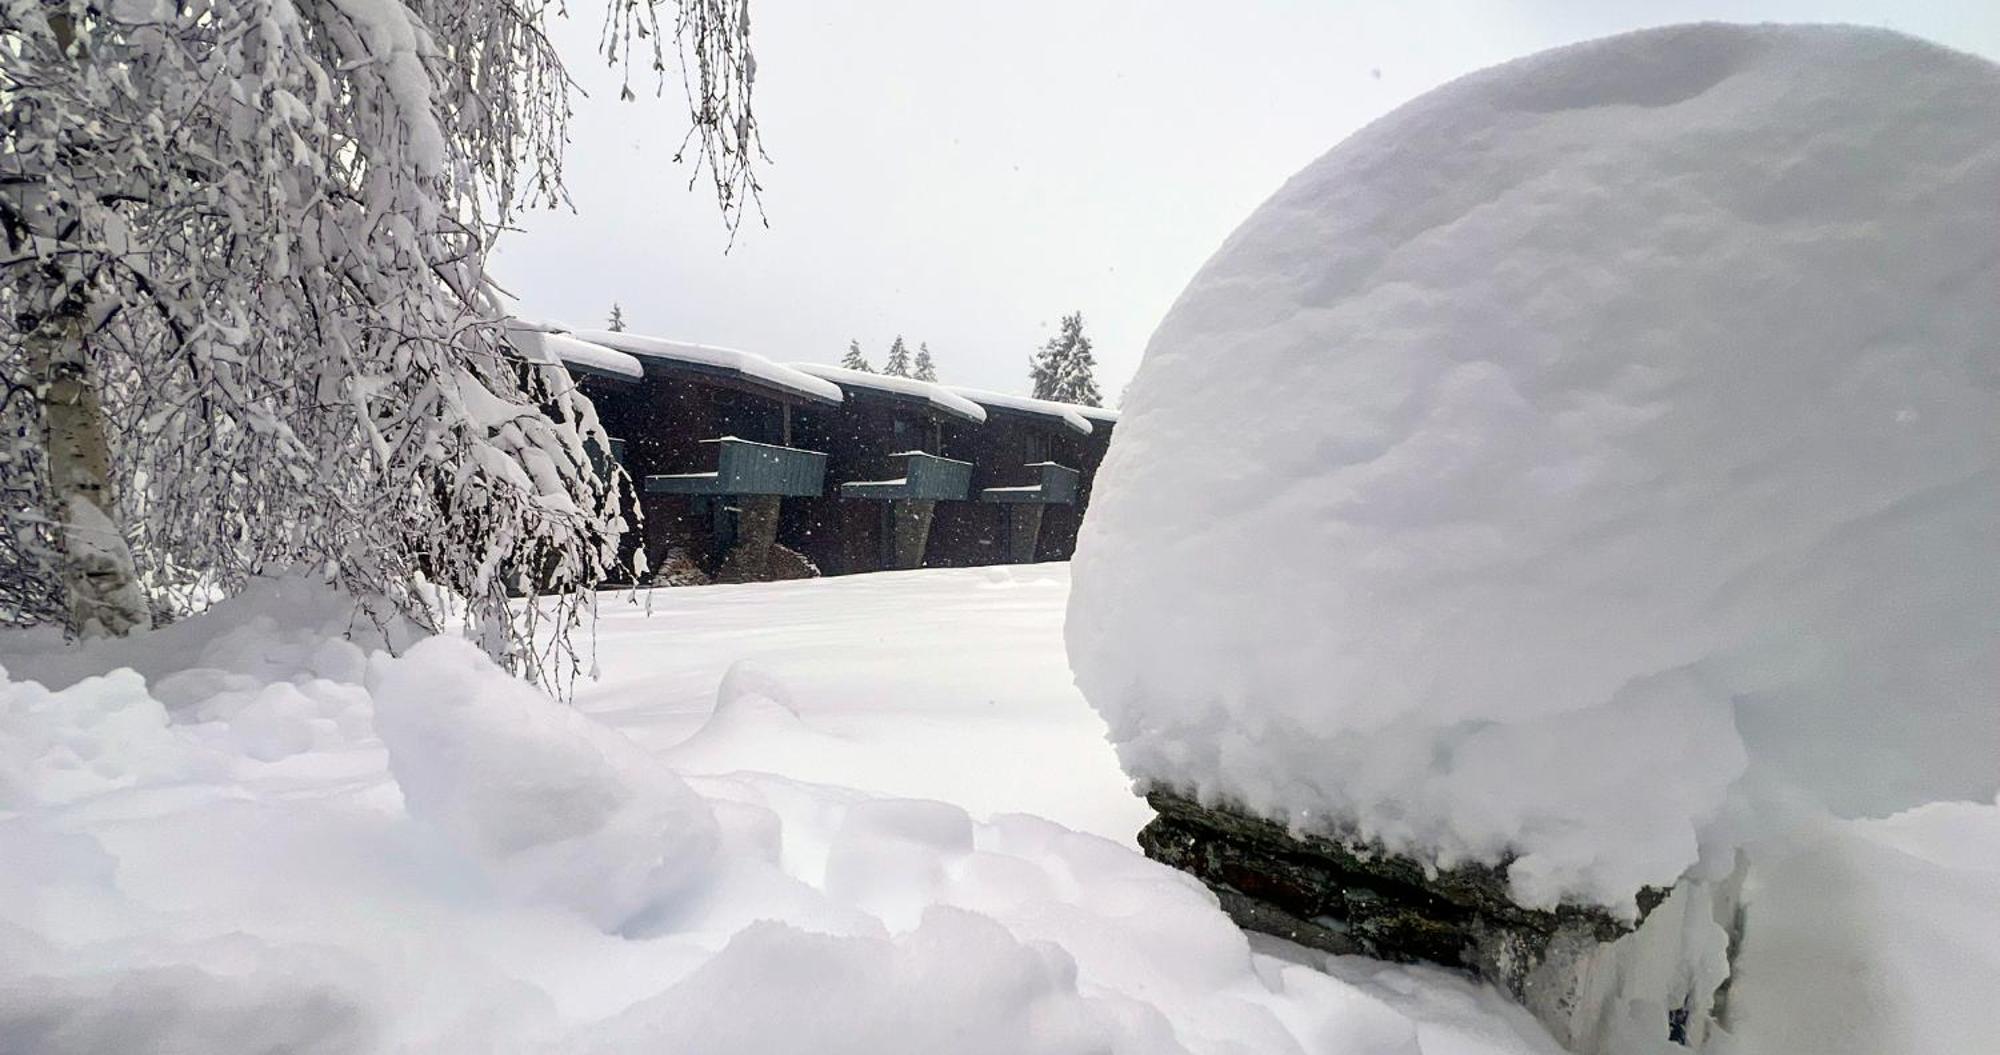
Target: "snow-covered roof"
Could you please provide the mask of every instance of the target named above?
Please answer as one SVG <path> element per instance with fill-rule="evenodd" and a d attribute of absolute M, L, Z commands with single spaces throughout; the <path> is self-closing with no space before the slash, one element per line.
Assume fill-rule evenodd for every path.
<path fill-rule="evenodd" d="M 1087 435 L 1093 432 L 1092 417 L 1112 423 L 1116 419 L 1116 412 L 1021 396 L 994 392 L 961 386 L 948 386 L 951 392 L 980 405 L 1056 419 L 1078 433 Z"/>
<path fill-rule="evenodd" d="M 890 393 L 926 401 L 935 409 L 975 423 L 984 423 L 987 416 L 984 409 L 976 402 L 959 395 L 940 384 L 895 376 L 858 371 L 816 363 L 793 363 L 793 368 L 835 383 L 845 388 L 858 388 Z"/>
<path fill-rule="evenodd" d="M 645 359 L 655 359 L 729 371 L 788 393 L 826 402 L 839 403 L 843 398 L 840 388 L 835 384 L 752 353 L 732 349 L 623 332 L 599 330 L 585 330 L 574 333 L 576 337 Z"/>
<path fill-rule="evenodd" d="M 643 365 L 635 358 L 622 352 L 577 338 L 565 332 L 556 324 L 518 318 L 508 320 L 505 326 L 507 339 L 523 356 L 540 361 L 558 360 L 568 365 L 609 375 L 635 379 L 643 378 Z"/>

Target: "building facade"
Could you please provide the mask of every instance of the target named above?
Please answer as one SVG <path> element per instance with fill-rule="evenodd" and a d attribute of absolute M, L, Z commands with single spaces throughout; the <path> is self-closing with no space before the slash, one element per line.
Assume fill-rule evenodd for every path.
<path fill-rule="evenodd" d="M 524 353 L 560 358 L 595 407 L 616 459 L 632 479 L 642 517 L 627 545 L 644 548 L 648 566 L 660 581 L 759 581 L 811 575 L 1068 559 L 1117 416 L 1115 412 L 810 364 L 781 364 L 751 353 L 621 332 L 576 331 L 520 322 L 512 333 Z"/>

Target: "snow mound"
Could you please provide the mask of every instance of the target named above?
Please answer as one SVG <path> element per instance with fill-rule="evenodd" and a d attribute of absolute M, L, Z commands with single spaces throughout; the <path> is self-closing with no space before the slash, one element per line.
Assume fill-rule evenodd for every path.
<path fill-rule="evenodd" d="M 379 1049 L 381 1024 L 371 1006 L 377 995 L 366 990 L 365 967 L 322 949 L 267 948 L 238 937 L 186 950 L 186 962 L 126 967 L 65 977 L 43 976 L 0 987 L 0 1024 L 5 1025 L 6 1051 L 54 1055 L 91 1055 L 95 1053 L 304 1052 L 331 1054 Z"/>
<path fill-rule="evenodd" d="M 70 644 L 40 630 L 7 634 L 0 664 L 0 708 L 12 719 L 0 729 L 0 810 L 33 802 L 52 804 L 114 789 L 181 780 L 193 772 L 214 778 L 247 761 L 273 761 L 316 748 L 334 748 L 369 729 L 366 693 L 358 687 L 366 655 L 344 632 L 376 645 L 408 634 L 400 623 L 379 629 L 336 591 L 306 578 L 253 580 L 241 594 L 213 605 L 208 615 L 130 638 Z"/>
<path fill-rule="evenodd" d="M 702 725 L 670 749 L 670 760 L 679 771 L 695 773 L 725 773 L 748 767 L 761 771 L 786 771 L 787 764 L 818 758 L 840 751 L 844 744 L 815 729 L 802 719 L 791 688 L 783 679 L 755 661 L 738 660 L 725 671 L 716 692 L 714 703 Z"/>
<path fill-rule="evenodd" d="M 568 905 L 605 930 L 618 931 L 682 890 L 703 873 L 717 842 L 716 820 L 700 797 L 665 766 L 626 739 L 509 675 L 466 641 L 441 637 L 423 641 L 402 658 L 380 658 L 370 682 L 376 701 L 375 725 L 410 813 L 433 826 L 462 851 L 489 866 L 505 886 L 525 896 Z"/>
<path fill-rule="evenodd" d="M 1752 875 L 1742 952 L 1730 998 L 1735 1032 L 1770 1044 L 1753 1049 L 1859 1055 L 1890 1051 L 1923 1052 L 1927 1055 L 1983 1055 L 2000 1035 L 2000 1004 L 1992 999 L 2000 968 L 2000 809 L 1993 804 L 1941 803 L 1882 820 L 1829 823 Z"/>
<path fill-rule="evenodd" d="M 2000 216 L 2000 67 L 1883 30 L 1702 25 L 1652 30 L 1550 51 L 1468 77 L 1418 99 L 1357 134 L 1295 176 L 1231 236 L 1176 303 L 1150 342 L 1082 530 L 1066 635 L 1079 687 L 1107 720 L 1128 773 L 1312 829 L 1351 831 L 1442 862 L 1511 860 L 1516 894 L 1535 905 L 1572 897 L 1629 909 L 1641 884 L 1665 885 L 1750 825 L 1739 802 L 1792 797 L 1855 817 L 1995 792 L 2000 652 Z"/>
<path fill-rule="evenodd" d="M 1021 942 L 993 919 L 958 909 L 931 908 L 916 928 L 895 940 L 819 935 L 774 922 L 753 923 L 686 981 L 628 1011 L 571 1050 L 628 1053 L 669 1037 L 677 1049 L 713 1055 L 1023 1055 L 1166 1055 L 1185 1053 L 1164 1017 L 1153 1007 L 1112 998 L 1084 998 L 1077 993 L 1075 964 L 1058 946 Z M 736 1015 L 717 1016 L 716 1006 L 731 1006 Z"/>
<path fill-rule="evenodd" d="M 63 803 L 120 788 L 179 778 L 187 772 L 217 767 L 198 747 L 170 733 L 168 712 L 146 692 L 143 680 L 130 670 L 119 670 L 52 692 L 37 682 L 12 682 L 0 666 L 0 712 L 9 718 L 0 728 L 0 812 Z"/>

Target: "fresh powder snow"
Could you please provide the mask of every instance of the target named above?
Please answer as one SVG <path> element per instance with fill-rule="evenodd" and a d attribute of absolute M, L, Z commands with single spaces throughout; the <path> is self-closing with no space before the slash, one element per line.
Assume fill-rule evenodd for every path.
<path fill-rule="evenodd" d="M 982 406 L 1007 410 L 1059 420 L 1068 428 L 1080 434 L 1088 435 L 1093 431 L 1092 420 L 1116 422 L 1116 413 L 1078 405 L 996 392 L 964 386 L 945 386 L 953 393 Z"/>
<path fill-rule="evenodd" d="M 511 318 L 504 328 L 508 341 L 520 353 L 534 361 L 558 361 L 570 366 L 635 380 L 644 379 L 643 364 L 634 356 L 570 336 L 566 329 L 552 324 Z"/>
<path fill-rule="evenodd" d="M 458 639 L 426 639 L 391 655 L 371 630 L 352 643 L 353 605 L 303 581 L 271 582 L 164 630 L 76 648 L 43 633 L 0 635 L 0 1042 L 0 1048 L 40 1052 L 347 1051 L 688 1051 L 711 1055 L 1325 1053 L 1347 1055 L 1560 1055 L 1525 1011 L 1449 972 L 1352 961 L 1330 964 L 1250 943 L 1193 879 L 1144 859 L 1128 842 L 1141 817 L 1093 715 L 1068 683 L 1059 637 L 1067 574 L 1058 566 L 885 574 L 840 580 L 660 591 L 621 605 L 605 594 L 598 680 L 581 684 L 574 709 L 540 695 Z M 1017 811 L 1049 808 L 1113 839 Z"/>
<path fill-rule="evenodd" d="M 602 596 L 597 678 L 578 683 L 574 708 L 543 698 L 455 639 L 414 641 L 394 623 L 380 629 L 337 594 L 299 581 L 268 583 L 165 629 L 76 648 L 45 632 L 0 634 L 0 1034 L 9 1049 L 52 1053 L 234 1051 L 699 1051 L 707 1055 L 1175 1052 L 1290 1055 L 1560 1055 L 1522 1009 L 1453 972 L 1317 954 L 1235 929 L 1196 882 L 1139 856 L 1130 837 L 1147 812 L 1128 790 L 1096 716 L 1070 685 L 1060 639 L 1068 569 L 1046 564 L 655 591 L 627 601 Z M 2000 1031 L 2000 873 L 2000 806 L 1936 805 L 1877 822 L 1826 822 L 1750 883 L 1749 928 L 1731 994 L 1734 1055 L 1983 1055 Z"/>
<path fill-rule="evenodd" d="M 1304 169 L 1238 229 L 1194 279 L 1152 337 L 1081 532 L 1066 639 L 1081 690 L 1106 719 L 1132 776 L 1314 831 L 1359 835 L 1431 862 L 1508 862 L 1515 895 L 1532 906 L 1577 899 L 1631 912 L 1639 888 L 1730 867 L 1735 847 L 1817 815 L 1876 816 L 1942 799 L 1990 802 L 2000 779 L 2000 623 L 2000 66 L 1884 30 L 1703 25 L 1645 31 L 1542 53 L 1452 82 L 1379 120 Z"/>
<path fill-rule="evenodd" d="M 715 346 L 648 336 L 623 331 L 579 330 L 573 336 L 588 343 L 603 346 L 642 359 L 651 358 L 700 367 L 713 367 L 736 372 L 783 391 L 823 402 L 838 403 L 843 399 L 840 389 L 830 382 L 777 363 L 757 354 Z"/>
<path fill-rule="evenodd" d="M 927 402 L 933 409 L 976 424 L 982 424 L 987 420 L 983 407 L 938 384 L 902 376 L 836 367 L 813 363 L 796 362 L 788 365 L 793 369 L 847 388 L 862 388 Z"/>

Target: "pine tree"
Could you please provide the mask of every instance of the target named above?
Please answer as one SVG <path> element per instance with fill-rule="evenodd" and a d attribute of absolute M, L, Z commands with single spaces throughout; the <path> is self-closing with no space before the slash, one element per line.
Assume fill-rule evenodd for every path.
<path fill-rule="evenodd" d="M 118 634 L 188 610 L 273 568 L 315 569 L 359 597 L 434 629 L 464 622 L 495 656 L 554 681 L 565 634 L 616 557 L 625 520 L 616 486 L 591 469 L 588 451 L 605 442 L 592 410 L 556 363 L 525 362 L 503 337 L 503 306 L 485 271 L 488 247 L 520 203 L 559 199 L 566 76 L 540 21 L 551 5 L 468 0 L 446 5 L 405 0 L 302 5 L 247 2 L 182 4 L 12 3 L 0 20 L 0 349 L 0 421 L 0 622 L 60 622 L 79 635 Z M 705 55 L 689 91 L 699 157 L 717 181 L 727 216 L 755 197 L 747 24 L 730 6 L 687 0 L 613 4 L 612 50 L 685 42 Z M 548 605 L 513 605 L 514 593 L 561 592 Z M 553 636 L 529 624 L 556 613 Z"/>
<path fill-rule="evenodd" d="M 1082 333 L 1083 321 L 1081 312 L 1062 317 L 1060 334 L 1050 339 L 1031 359 L 1030 370 L 1034 397 L 1095 407 L 1101 405 L 1101 397 L 1094 378 L 1095 363 L 1090 340 Z"/>
<path fill-rule="evenodd" d="M 906 378 L 910 376 L 911 366 L 910 356 L 902 336 L 898 335 L 893 341 L 882 371 L 886 375 Z"/>
<path fill-rule="evenodd" d="M 873 373 L 872 369 L 861 349 L 858 340 L 851 340 L 847 351 L 840 362 L 841 368 L 867 373 Z"/>
<path fill-rule="evenodd" d="M 933 359 L 926 343 L 920 343 L 920 348 L 915 358 L 913 378 L 921 381 L 934 382 L 938 380 Z"/>
<path fill-rule="evenodd" d="M 626 329 L 621 306 L 614 301 L 607 323 L 607 329 L 613 332 L 622 332 Z"/>

